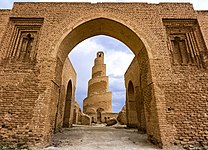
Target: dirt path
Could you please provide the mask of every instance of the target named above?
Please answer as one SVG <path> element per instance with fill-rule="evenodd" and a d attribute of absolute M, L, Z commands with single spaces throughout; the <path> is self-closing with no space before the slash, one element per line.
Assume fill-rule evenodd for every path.
<path fill-rule="evenodd" d="M 45 150 L 157 150 L 158 148 L 147 141 L 147 138 L 145 134 L 139 134 L 136 129 L 129 129 L 110 127 L 103 127 L 95 126 L 97 127 L 90 126 L 92 127 L 86 126 L 78 126 L 68 129 L 64 129 L 62 133 L 58 133 L 54 136 L 54 140 L 53 145 L 44 149 Z"/>

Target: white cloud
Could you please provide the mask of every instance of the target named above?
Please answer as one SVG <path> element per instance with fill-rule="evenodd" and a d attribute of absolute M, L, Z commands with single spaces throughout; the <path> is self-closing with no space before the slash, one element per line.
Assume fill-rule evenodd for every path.
<path fill-rule="evenodd" d="M 129 65 L 133 59 L 134 55 L 130 53 L 123 52 L 122 50 L 113 50 L 109 51 L 106 51 L 105 56 L 106 56 L 105 58 L 105 62 L 107 65 L 107 74 L 114 76 L 123 76 Z"/>
<path fill-rule="evenodd" d="M 125 90 L 121 91 L 114 91 L 112 94 L 113 99 L 112 100 L 113 112 L 117 112 L 121 111 L 122 107 L 125 105 L 126 95 Z"/>
<path fill-rule="evenodd" d="M 91 39 L 87 39 L 79 44 L 70 52 L 69 57 L 72 62 L 75 69 L 77 73 L 78 78 L 77 87 L 78 89 L 79 87 L 82 91 L 87 89 L 87 82 L 90 78 L 91 76 L 91 72 L 94 61 L 94 59 L 96 55 L 97 51 L 102 50 L 103 48 L 103 46 L 97 44 Z"/>
<path fill-rule="evenodd" d="M 94 59 L 96 55 L 97 51 L 101 50 L 104 48 L 103 46 L 98 44 L 91 38 L 85 40 L 80 43 L 69 53 L 69 57 L 77 73 L 77 79 L 76 94 L 76 98 L 79 103 L 81 108 L 82 108 L 82 104 L 85 97 L 86 99 L 87 93 L 88 81 L 91 77 L 91 75 L 92 67 L 94 63 Z"/>
<path fill-rule="evenodd" d="M 113 111 L 120 111 L 123 106 L 125 102 L 126 97 L 125 96 L 126 92 L 125 94 L 124 78 L 124 75 L 134 56 L 132 53 L 121 51 L 112 50 L 110 51 L 106 51 L 106 57 L 107 73 L 109 76 L 109 82 L 110 90 L 114 93 L 112 94 L 113 100 L 112 98 L 113 106 Z M 118 104 L 119 102 L 119 106 Z"/>

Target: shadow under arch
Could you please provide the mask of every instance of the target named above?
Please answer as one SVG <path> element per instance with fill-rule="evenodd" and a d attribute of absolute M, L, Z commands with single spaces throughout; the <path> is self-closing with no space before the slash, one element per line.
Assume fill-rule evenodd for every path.
<path fill-rule="evenodd" d="M 64 113 L 63 122 L 63 127 L 69 127 L 70 125 L 69 121 L 71 109 L 72 99 L 72 82 L 70 79 L 67 86 L 67 91 L 65 101 Z"/>
<path fill-rule="evenodd" d="M 56 56 L 57 59 L 55 71 L 55 79 L 58 84 L 62 77 L 60 73 L 62 71 L 64 62 L 71 50 L 78 44 L 84 40 L 91 37 L 98 35 L 104 35 L 112 37 L 122 42 L 131 49 L 140 65 L 138 66 L 144 80 L 141 81 L 144 89 L 144 97 L 147 96 L 144 101 L 148 101 L 144 105 L 148 104 L 148 107 L 152 107 L 154 108 L 146 110 L 149 111 L 146 116 L 147 117 L 146 122 L 151 125 L 146 127 L 146 128 L 149 139 L 155 143 L 160 145 L 162 143 L 161 140 L 159 125 L 158 116 L 154 118 L 151 117 L 152 114 L 158 114 L 156 104 L 152 105 L 151 101 L 155 101 L 154 97 L 154 86 L 152 80 L 151 70 L 150 69 L 149 54 L 146 47 L 138 35 L 126 26 L 116 21 L 110 19 L 104 18 L 97 18 L 89 21 L 85 22 L 73 29 L 65 36 L 58 46 L 58 50 Z"/>
<path fill-rule="evenodd" d="M 137 114 L 135 94 L 134 86 L 131 80 L 128 83 L 126 98 L 126 111 L 127 123 L 127 127 L 131 127 L 136 128 L 137 126 L 137 122 L 138 122 L 137 118 Z"/>

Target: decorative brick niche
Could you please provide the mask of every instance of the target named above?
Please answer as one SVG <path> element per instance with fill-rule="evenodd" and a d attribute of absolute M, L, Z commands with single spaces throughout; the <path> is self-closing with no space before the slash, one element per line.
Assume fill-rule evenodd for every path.
<path fill-rule="evenodd" d="M 38 39 L 40 30 L 43 23 L 43 19 L 41 18 L 12 18 L 14 17 L 10 18 L 9 27 L 9 29 L 11 33 L 10 42 L 7 49 L 8 49 L 8 51 L 6 55 L 6 59 L 19 61 L 22 62 L 34 62 L 36 59 L 37 51 Z"/>
<path fill-rule="evenodd" d="M 199 68 L 205 68 L 204 57 L 205 52 L 207 51 L 205 45 L 203 37 L 202 37 L 200 29 L 197 20 L 193 19 L 186 19 L 182 20 L 174 19 L 163 19 L 164 26 L 166 27 L 167 36 L 168 40 L 167 41 L 168 47 L 170 51 L 171 52 L 173 65 L 189 65 L 196 66 Z"/>

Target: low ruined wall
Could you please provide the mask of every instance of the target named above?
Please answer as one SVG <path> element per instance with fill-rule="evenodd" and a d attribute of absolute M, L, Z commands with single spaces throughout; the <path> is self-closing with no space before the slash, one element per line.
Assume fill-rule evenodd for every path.
<path fill-rule="evenodd" d="M 74 104 L 73 117 L 73 124 L 80 124 L 81 123 L 80 119 L 81 121 L 81 110 L 79 105 L 77 101 L 75 100 Z"/>
<path fill-rule="evenodd" d="M 106 123 L 107 120 L 114 118 L 116 119 L 118 115 L 118 113 L 110 113 L 102 112 L 101 115 L 101 122 Z"/>

